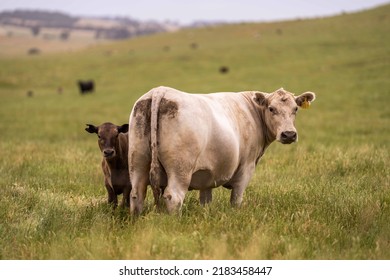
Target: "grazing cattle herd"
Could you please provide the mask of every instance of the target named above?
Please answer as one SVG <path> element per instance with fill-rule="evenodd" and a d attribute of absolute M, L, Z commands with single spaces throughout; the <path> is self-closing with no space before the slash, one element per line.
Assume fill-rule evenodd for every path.
<path fill-rule="evenodd" d="M 240 206 L 244 192 L 254 174 L 256 166 L 270 144 L 275 140 L 283 144 L 289 144 L 298 141 L 298 134 L 294 124 L 298 107 L 307 108 L 311 102 L 315 100 L 315 93 L 306 92 L 296 96 L 282 88 L 270 93 L 256 91 L 226 92 L 203 94 L 191 94 L 167 87 L 156 87 L 139 98 L 134 105 L 130 114 L 128 125 L 117 126 L 110 123 L 105 123 L 99 126 L 87 125 L 86 131 L 99 135 L 98 143 L 103 156 L 102 166 L 108 195 L 108 202 L 117 205 L 117 195 L 123 193 L 122 205 L 130 207 L 131 214 L 138 214 L 142 212 L 147 192 L 147 186 L 151 186 L 156 204 L 164 200 L 168 213 L 180 212 L 186 193 L 190 190 L 199 190 L 199 200 L 202 205 L 212 202 L 212 189 L 221 186 L 231 190 L 230 200 L 231 206 Z"/>
<path fill-rule="evenodd" d="M 95 91 L 95 82 L 92 80 L 77 80 L 76 83 L 77 88 L 79 91 L 81 95 L 92 93 Z M 61 95 L 64 91 L 64 90 L 63 86 L 58 86 L 56 89 L 57 94 Z M 28 97 L 32 97 L 34 96 L 34 92 L 33 90 L 29 90 L 26 92 L 26 96 Z"/>

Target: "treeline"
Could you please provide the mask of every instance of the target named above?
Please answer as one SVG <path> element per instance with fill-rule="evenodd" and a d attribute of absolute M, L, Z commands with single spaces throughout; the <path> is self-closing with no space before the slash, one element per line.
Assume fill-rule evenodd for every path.
<path fill-rule="evenodd" d="M 62 13 L 56 12 L 35 11 L 23 10 L 18 10 L 14 11 L 8 11 L 0 13 L 0 23 L 5 25 L 28 26 L 26 27 L 34 26 L 38 25 L 42 27 L 61 28 L 72 28 L 75 23 L 79 20 L 79 18 L 70 16 Z"/>
<path fill-rule="evenodd" d="M 30 28 L 33 35 L 37 36 L 42 28 L 57 28 L 65 30 L 69 33 L 73 30 L 81 30 L 96 31 L 96 38 L 115 39 L 122 39 L 172 30 L 180 28 L 178 24 L 172 23 L 162 23 L 151 21 L 143 22 L 124 17 L 112 18 L 95 18 L 75 17 L 59 12 L 54 12 L 30 10 L 17 10 L 13 11 L 0 12 L 0 24 Z"/>

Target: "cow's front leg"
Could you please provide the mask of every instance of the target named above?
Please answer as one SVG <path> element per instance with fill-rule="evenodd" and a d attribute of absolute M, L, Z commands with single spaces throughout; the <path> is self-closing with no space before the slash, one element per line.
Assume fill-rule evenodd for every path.
<path fill-rule="evenodd" d="M 232 188 L 231 193 L 230 202 L 232 207 L 240 207 L 243 199 L 243 194 L 245 190 L 248 185 L 251 178 L 253 174 L 255 169 L 255 165 L 251 165 L 246 168 L 242 168 L 233 179 L 230 184 Z"/>
<path fill-rule="evenodd" d="M 230 202 L 232 207 L 240 207 L 243 199 L 243 194 L 245 190 L 246 186 L 241 185 L 237 185 L 235 186 L 234 186 L 231 192 Z"/>

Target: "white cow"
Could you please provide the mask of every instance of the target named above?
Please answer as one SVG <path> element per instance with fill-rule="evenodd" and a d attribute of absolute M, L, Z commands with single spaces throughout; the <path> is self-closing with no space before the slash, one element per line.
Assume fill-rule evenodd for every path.
<path fill-rule="evenodd" d="M 236 207 L 241 204 L 244 192 L 255 170 L 256 165 L 268 146 L 275 140 L 285 144 L 295 143 L 299 139 L 294 123 L 298 107 L 306 107 L 316 98 L 313 92 L 306 92 L 298 96 L 281 89 L 271 93 L 264 93 L 256 91 L 248 91 L 235 93 L 229 92 L 206 94 L 190 94 L 168 87 L 157 87 L 145 94 L 135 104 L 129 118 L 129 171 L 132 183 L 131 200 L 131 213 L 138 213 L 142 211 L 147 185 L 151 184 L 156 198 L 158 198 L 160 187 L 166 187 L 163 194 L 168 211 L 172 213 L 180 209 L 187 191 L 192 189 L 200 190 L 200 202 L 204 204 L 210 202 L 212 198 L 211 188 L 222 186 L 231 189 L 231 204 Z"/>

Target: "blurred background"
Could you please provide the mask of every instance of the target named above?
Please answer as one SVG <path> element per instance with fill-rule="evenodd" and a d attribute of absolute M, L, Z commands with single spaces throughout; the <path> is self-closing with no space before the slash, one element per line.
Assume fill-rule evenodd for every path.
<path fill-rule="evenodd" d="M 114 0 L 109 2 L 100 0 L 91 2 L 91 1 L 64 0 L 52 1 L 5 0 L 0 3 L 0 35 L 8 40 L 2 40 L 2 53 L 7 45 L 24 44 L 23 39 L 40 39 L 49 44 L 54 45 L 57 50 L 71 49 L 106 40 L 115 40 L 126 39 L 161 32 L 171 32 L 183 29 L 235 23 L 264 22 L 315 18 L 359 11 L 388 3 L 388 1 L 380 0 L 336 1 L 338 0 L 324 1 L 318 0 L 312 1 L 298 0 L 277 2 L 249 0 L 237 1 L 225 1 L 219 0 L 207 1 L 203 0 L 195 2 L 174 0 L 162 1 L 151 0 L 143 1 L 136 1 Z M 59 40 L 62 44 L 54 42 Z M 36 40 L 35 44 L 41 42 Z"/>

